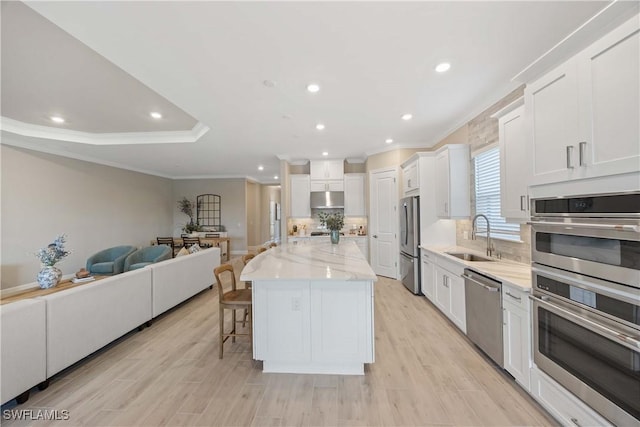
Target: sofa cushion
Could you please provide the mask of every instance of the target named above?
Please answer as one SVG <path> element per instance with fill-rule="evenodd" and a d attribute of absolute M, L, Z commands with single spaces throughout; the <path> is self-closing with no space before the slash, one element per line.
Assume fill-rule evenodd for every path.
<path fill-rule="evenodd" d="M 91 272 L 97 274 L 113 274 L 114 262 L 99 262 L 101 263 L 96 263 L 91 266 Z"/>
<path fill-rule="evenodd" d="M 153 263 L 151 262 L 140 262 L 138 263 L 132 264 L 129 266 L 129 270 L 133 270 L 143 268 Z"/>
<path fill-rule="evenodd" d="M 190 253 L 188 249 L 184 247 L 176 254 L 176 257 L 184 256 L 185 255 L 189 255 Z"/>

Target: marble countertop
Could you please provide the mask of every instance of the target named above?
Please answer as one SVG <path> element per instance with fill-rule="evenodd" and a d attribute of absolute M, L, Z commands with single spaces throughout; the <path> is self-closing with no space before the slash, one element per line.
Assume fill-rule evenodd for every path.
<path fill-rule="evenodd" d="M 272 248 L 256 256 L 245 266 L 239 280 L 250 281 L 280 279 L 283 280 L 344 280 L 348 281 L 369 280 L 377 280 L 376 275 L 353 240 L 349 240 L 341 238 L 340 243 L 336 245 L 320 239 L 312 239 L 286 244 Z"/>
<path fill-rule="evenodd" d="M 484 261 L 465 261 L 447 254 L 446 252 L 465 252 L 485 256 L 484 254 L 465 247 L 455 246 L 442 247 L 434 246 L 419 246 L 423 249 L 430 251 L 451 261 L 456 262 L 504 283 L 517 287 L 525 291 L 531 292 L 531 269 L 530 265 L 507 260 L 499 260 L 483 262 Z"/>

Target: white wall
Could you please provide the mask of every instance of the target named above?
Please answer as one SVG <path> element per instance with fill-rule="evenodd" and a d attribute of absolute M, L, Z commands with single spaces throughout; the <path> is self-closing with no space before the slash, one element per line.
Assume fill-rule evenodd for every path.
<path fill-rule="evenodd" d="M 182 197 L 186 197 L 195 203 L 198 194 L 216 194 L 221 196 L 221 224 L 225 226 L 231 241 L 231 253 L 245 253 L 247 248 L 246 211 L 246 180 L 242 178 L 234 178 L 232 179 L 199 179 L 177 180 L 172 181 L 173 185 L 172 200 L 169 205 L 173 207 L 174 217 L 172 231 L 172 236 L 179 236 L 182 231 L 182 227 L 188 222 L 189 218 L 178 210 L 177 203 Z"/>
<path fill-rule="evenodd" d="M 0 144 L 1 170 L 1 288 L 3 289 L 35 281 L 40 265 L 33 253 L 53 241 L 57 234 L 67 233 L 67 246 L 73 253 L 57 266 L 66 274 L 73 273 L 85 265 L 86 258 L 102 249 L 118 245 L 146 246 L 156 236 L 171 235 L 174 214 L 172 209 L 173 197 L 171 180 L 96 164 Z"/>

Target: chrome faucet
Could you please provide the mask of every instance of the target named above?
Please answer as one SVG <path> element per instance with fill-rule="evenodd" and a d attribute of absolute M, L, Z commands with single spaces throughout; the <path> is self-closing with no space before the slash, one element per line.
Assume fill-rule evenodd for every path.
<path fill-rule="evenodd" d="M 486 215 L 482 214 L 478 214 L 473 217 L 472 223 L 472 232 L 471 239 L 475 241 L 476 237 L 477 227 L 476 222 L 479 217 L 481 217 L 485 219 L 487 226 L 487 245 L 486 252 L 487 256 L 492 256 L 493 252 L 493 248 L 491 240 L 491 231 L 490 224 L 489 220 Z"/>

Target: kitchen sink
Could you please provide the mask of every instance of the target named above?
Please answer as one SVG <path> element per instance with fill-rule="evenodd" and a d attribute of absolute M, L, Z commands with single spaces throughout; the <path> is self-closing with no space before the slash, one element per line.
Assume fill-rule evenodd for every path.
<path fill-rule="evenodd" d="M 473 262 L 477 262 L 482 261 L 482 262 L 495 261 L 494 259 L 487 257 L 469 253 L 451 252 L 446 252 L 447 254 L 460 259 L 467 261 Z"/>

